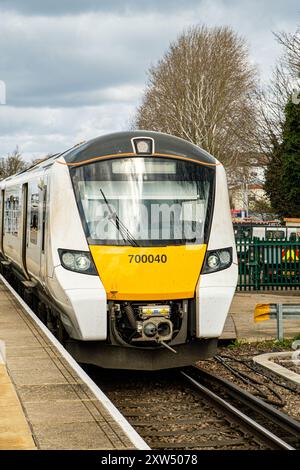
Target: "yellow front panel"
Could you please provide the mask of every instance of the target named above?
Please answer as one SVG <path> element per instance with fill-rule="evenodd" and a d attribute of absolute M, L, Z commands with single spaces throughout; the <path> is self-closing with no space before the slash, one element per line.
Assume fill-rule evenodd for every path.
<path fill-rule="evenodd" d="M 102 246 L 89 246 L 100 277 L 106 291 L 109 300 L 166 300 L 188 298 L 194 297 L 194 292 L 203 262 L 206 250 L 206 245 L 195 245 L 158 247 Z"/>

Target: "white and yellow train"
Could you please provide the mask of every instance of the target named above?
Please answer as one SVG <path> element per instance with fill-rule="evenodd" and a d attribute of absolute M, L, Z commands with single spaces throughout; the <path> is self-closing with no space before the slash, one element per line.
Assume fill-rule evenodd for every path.
<path fill-rule="evenodd" d="M 104 367 L 149 370 L 183 366 L 213 355 L 233 297 L 237 280 L 237 261 L 224 168 L 214 157 L 191 143 L 169 135 L 146 131 L 116 133 L 100 137 L 49 158 L 1 182 L 0 250 L 2 271 L 79 362 L 96 364 Z"/>

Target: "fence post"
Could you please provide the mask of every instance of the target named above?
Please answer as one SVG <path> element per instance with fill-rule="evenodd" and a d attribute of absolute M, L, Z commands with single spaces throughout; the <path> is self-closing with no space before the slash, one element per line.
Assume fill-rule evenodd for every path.
<path fill-rule="evenodd" d="M 278 304 L 277 307 L 277 339 L 281 341 L 284 339 L 283 330 L 283 308 L 282 304 Z"/>
<path fill-rule="evenodd" d="M 260 290 L 261 286 L 260 273 L 260 249 L 259 240 L 255 240 L 254 238 L 254 272 L 255 286 L 255 290 Z"/>

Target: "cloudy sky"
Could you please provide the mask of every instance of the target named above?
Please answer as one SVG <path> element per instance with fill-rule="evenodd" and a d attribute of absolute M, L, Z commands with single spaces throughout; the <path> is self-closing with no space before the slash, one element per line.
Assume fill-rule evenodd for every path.
<path fill-rule="evenodd" d="M 26 159 L 66 149 L 74 144 L 107 132 L 127 129 L 141 98 L 149 66 L 156 63 L 168 46 L 187 26 L 204 23 L 208 25 L 229 25 L 246 38 L 249 48 L 251 61 L 257 64 L 264 80 L 269 76 L 280 49 L 273 36 L 272 31 L 294 32 L 299 24 L 300 5 L 298 0 L 104 0 L 0 0 L 0 79 L 7 84 L 6 105 L 0 105 L 0 156 L 9 153 L 17 144 Z"/>

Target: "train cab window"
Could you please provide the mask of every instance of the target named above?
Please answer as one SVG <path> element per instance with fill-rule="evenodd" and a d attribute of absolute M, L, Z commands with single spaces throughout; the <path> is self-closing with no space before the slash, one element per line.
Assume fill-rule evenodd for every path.
<path fill-rule="evenodd" d="M 32 193 L 30 199 L 30 241 L 31 243 L 36 245 L 38 241 L 39 218 L 39 193 Z"/>
<path fill-rule="evenodd" d="M 206 243 L 212 214 L 212 199 L 215 169 L 187 161 L 149 157 L 136 157 L 97 162 L 70 170 L 79 207 L 89 243 L 94 244 L 154 246 L 197 244 Z"/>

